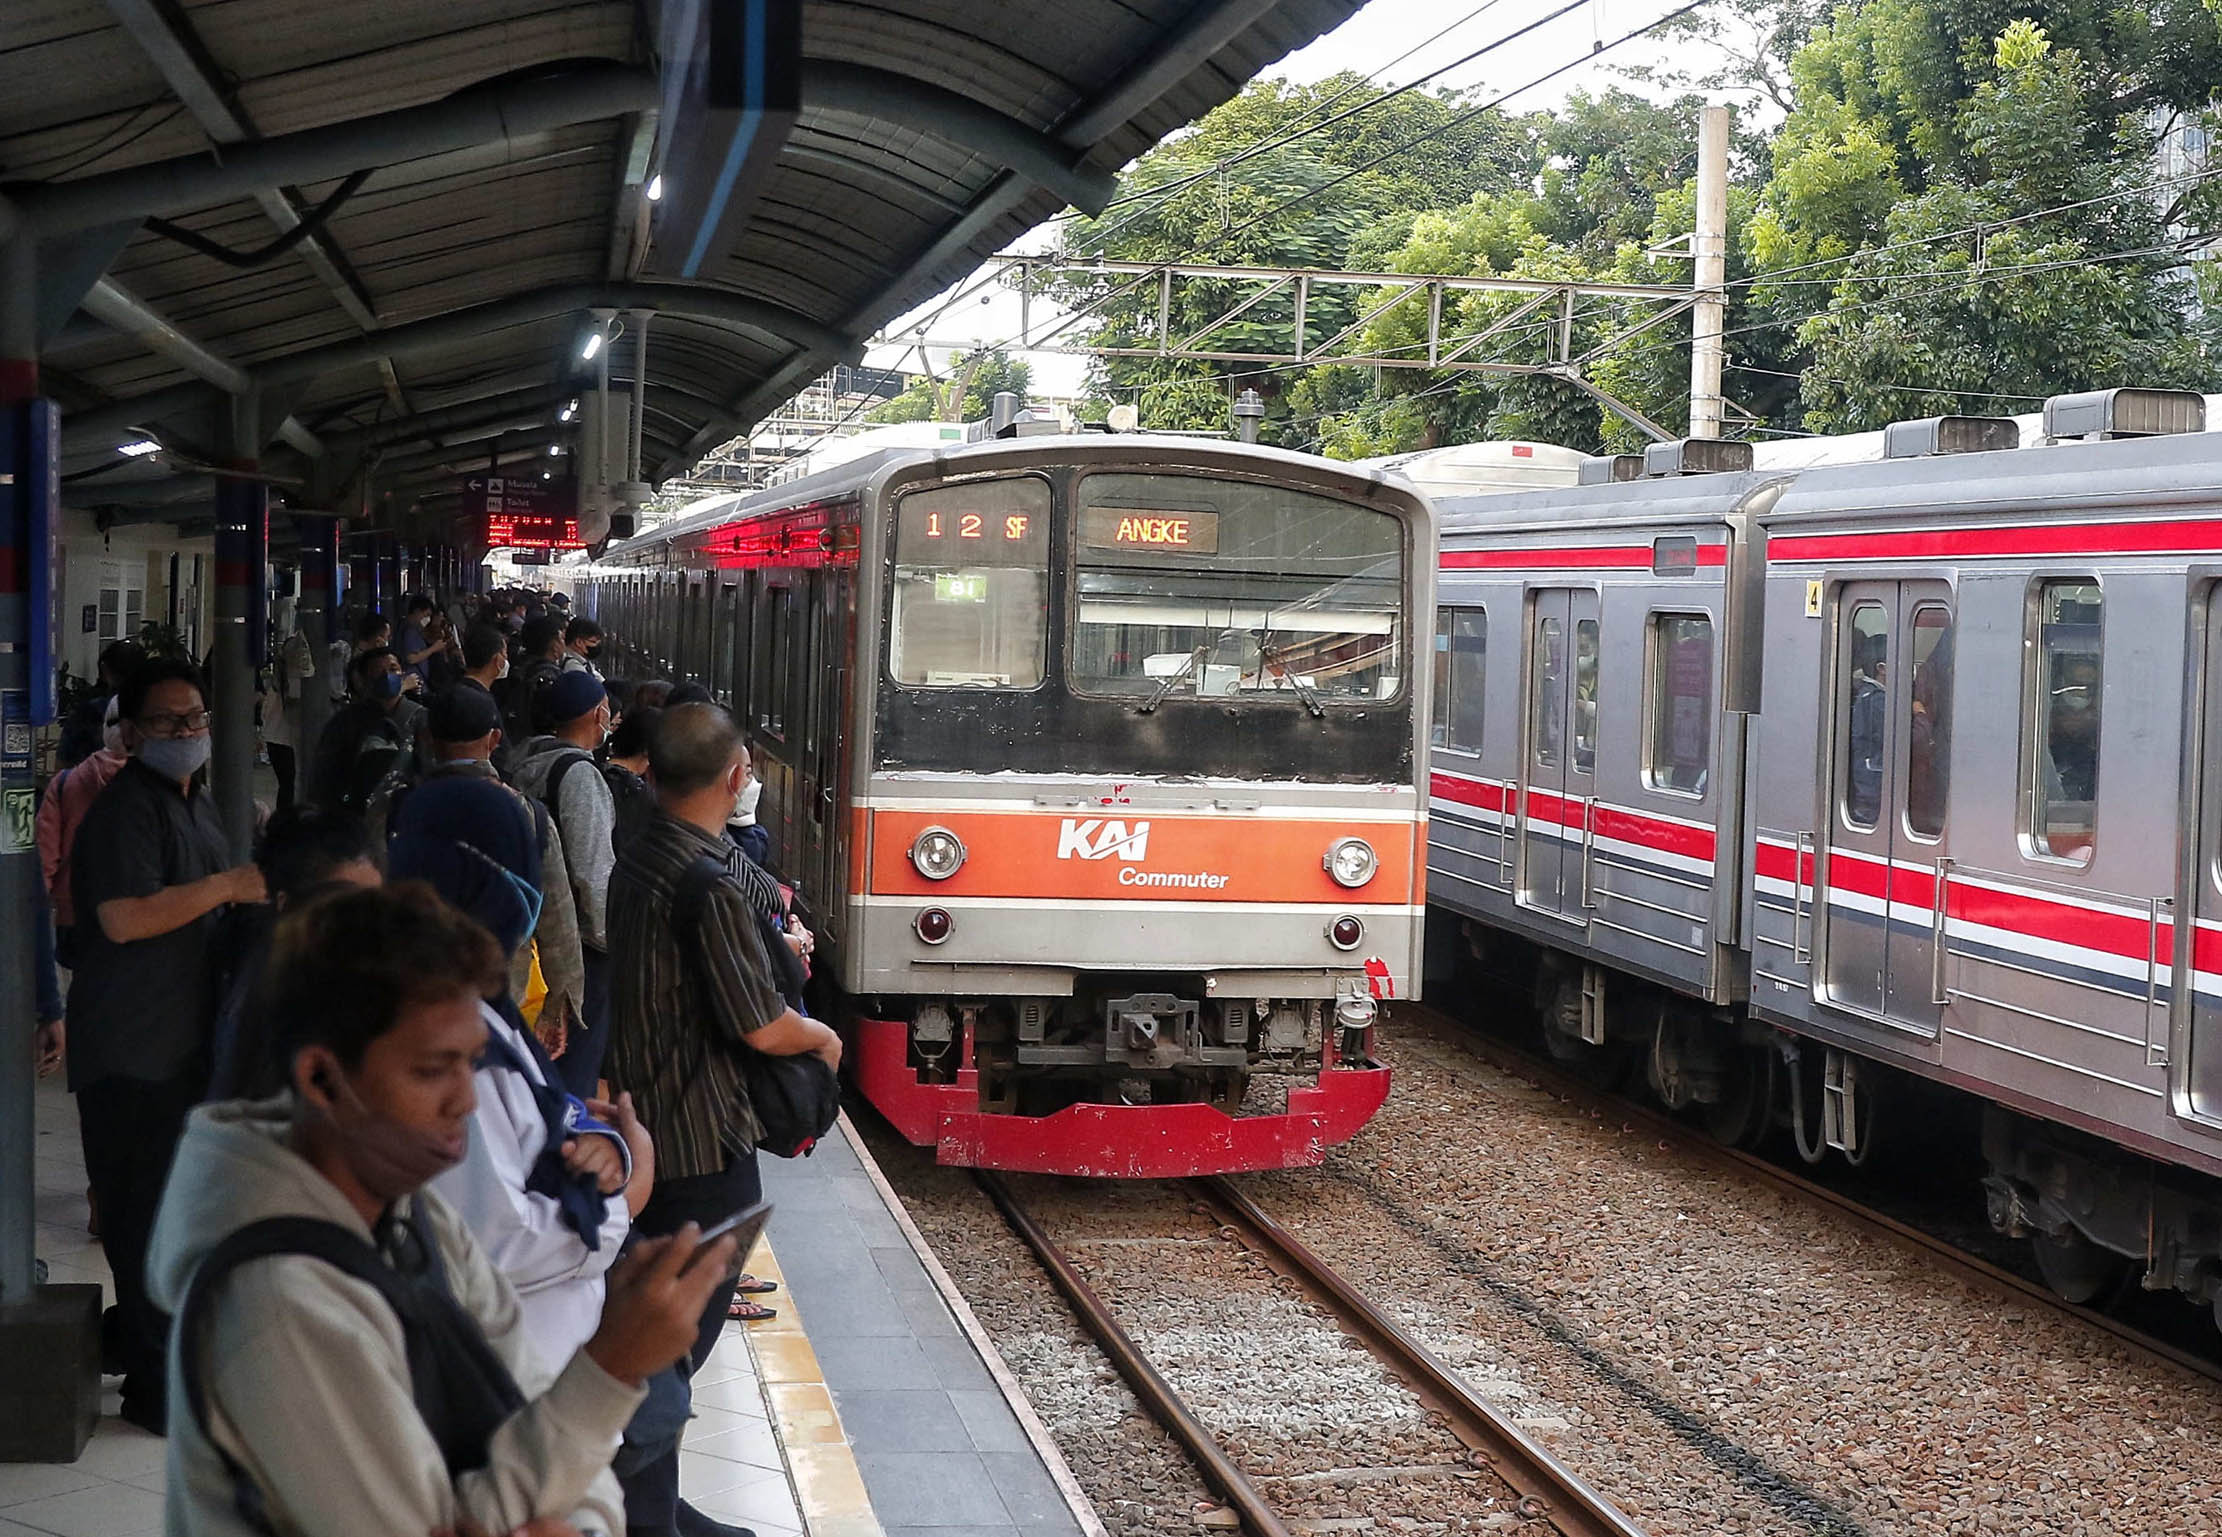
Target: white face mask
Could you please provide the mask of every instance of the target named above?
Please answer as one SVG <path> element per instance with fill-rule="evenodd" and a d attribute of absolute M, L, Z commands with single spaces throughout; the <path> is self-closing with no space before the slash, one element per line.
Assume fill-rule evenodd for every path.
<path fill-rule="evenodd" d="M 728 821 L 731 825 L 742 826 L 755 825 L 756 813 L 762 790 L 762 782 L 752 776 L 745 782 L 736 799 L 734 810 Z"/>
<path fill-rule="evenodd" d="M 117 703 L 112 698 L 103 720 L 103 745 L 107 751 L 120 755 L 126 752 Z"/>

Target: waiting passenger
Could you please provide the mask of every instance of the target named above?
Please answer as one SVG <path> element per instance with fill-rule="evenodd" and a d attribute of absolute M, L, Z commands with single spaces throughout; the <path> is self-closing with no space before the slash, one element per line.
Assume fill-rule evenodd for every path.
<path fill-rule="evenodd" d="M 76 837 L 89 809 L 128 760 L 120 717 L 120 696 L 111 696 L 105 707 L 100 749 L 58 774 L 50 782 L 36 818 L 36 839 L 54 927 L 57 963 L 72 970 L 77 963 L 76 934 L 77 914 L 72 894 L 71 859 Z"/>
<path fill-rule="evenodd" d="M 533 944 L 519 947 L 512 957 L 512 992 L 549 1055 L 559 1059 L 566 1054 L 571 1030 L 582 1014 L 585 982 L 576 904 L 568 874 L 568 854 L 556 823 L 537 802 L 502 784 L 492 762 L 503 738 L 499 712 L 484 691 L 460 685 L 435 699 L 425 727 L 435 761 L 420 783 L 426 785 L 445 779 L 473 779 L 498 784 L 530 813 L 536 825 L 545 888 L 538 921 L 531 932 Z M 382 852 L 414 787 L 403 786 L 373 804 L 370 816 L 374 848 Z M 533 1006 L 529 978 L 536 964 L 542 977 L 541 1000 Z"/>
<path fill-rule="evenodd" d="M 296 601 L 288 596 L 272 604 L 272 631 L 277 640 L 271 671 L 271 686 L 261 703 L 262 735 L 277 786 L 276 811 L 285 811 L 294 804 L 300 750 L 304 745 L 300 739 L 303 718 L 302 689 L 312 686 L 317 669 L 311 644 L 298 625 Z"/>
<path fill-rule="evenodd" d="M 640 834 L 621 850 L 611 881 L 612 1035 L 609 1074 L 615 1087 L 631 1092 L 657 1145 L 658 1186 L 635 1224 L 642 1233 L 665 1233 L 745 1207 L 761 1197 L 755 1147 L 760 1128 L 747 1096 L 740 1053 L 752 1049 L 779 1056 L 811 1052 L 837 1067 L 842 1045 L 832 1029 L 793 1010 L 779 992 L 743 882 L 743 858 L 722 833 L 747 776 L 747 749 L 729 715 L 712 705 L 694 704 L 666 711 L 649 750 L 660 809 Z M 648 1530 L 667 1531 L 680 1519 L 676 1450 L 633 1483 L 631 1520 Z M 730 1277 L 707 1297 L 690 1363 L 698 1371 L 727 1323 L 737 1278 Z M 705 860 L 719 872 L 687 937 L 676 934 L 675 902 L 691 871 Z M 661 1491 L 661 1504 L 647 1505 L 649 1488 Z"/>
<path fill-rule="evenodd" d="M 381 884 L 361 819 L 303 804 L 274 814 L 264 828 L 255 861 L 264 874 L 270 905 L 244 908 L 235 913 L 225 936 L 228 988 L 217 1013 L 213 1033 L 210 1080 L 204 1098 L 211 1100 L 265 1097 L 282 1087 L 270 1069 L 268 1044 L 260 1034 L 259 1012 L 253 1006 L 266 967 L 271 936 L 279 918 L 309 900 Z"/>
<path fill-rule="evenodd" d="M 216 937 L 223 908 L 265 900 L 265 881 L 255 864 L 231 865 L 228 842 L 211 795 L 200 777 L 210 752 L 209 718 L 197 671 L 185 662 L 146 662 L 125 681 L 118 695 L 122 734 L 130 759 L 86 814 L 72 850 L 72 894 L 81 920 L 67 1008 L 69 1084 L 77 1099 L 83 1150 L 117 1298 L 114 1355 L 123 1370 L 122 1415 L 133 1424 L 160 1434 L 164 1425 L 163 1351 L 169 1323 L 146 1291 L 146 1245 L 179 1135 L 206 1082 L 217 986 Z"/>
<path fill-rule="evenodd" d="M 414 733 L 406 731 L 402 713 L 404 678 L 397 656 L 389 647 L 374 647 L 358 653 L 349 663 L 350 702 L 327 722 L 314 748 L 309 798 L 320 806 L 362 814 L 387 777 L 406 773 Z"/>
<path fill-rule="evenodd" d="M 623 715 L 610 740 L 608 758 L 601 771 L 611 791 L 614 810 L 613 846 L 620 849 L 641 830 L 655 810 L 655 793 L 649 781 L 649 747 L 655 727 L 664 713 L 659 709 L 632 709 Z"/>
<path fill-rule="evenodd" d="M 563 672 L 586 672 L 601 682 L 602 675 L 597 664 L 603 648 L 603 629 L 594 619 L 581 616 L 569 620 L 564 631 L 564 651 L 558 664 Z"/>
<path fill-rule="evenodd" d="M 72 709 L 63 723 L 58 760 L 61 768 L 70 769 L 102 748 L 108 709 L 125 678 L 148 659 L 146 651 L 135 639 L 118 639 L 101 650 L 96 665 L 95 690 Z"/>
<path fill-rule="evenodd" d="M 431 682 L 426 665 L 443 647 L 430 630 L 436 606 L 429 595 L 419 593 L 408 598 L 404 606 L 404 620 L 396 648 L 403 672 L 415 676 L 421 685 Z"/>
<path fill-rule="evenodd" d="M 527 623 L 521 633 L 517 652 L 513 655 L 507 695 L 502 699 L 506 727 L 513 741 L 525 743 L 551 729 L 544 712 L 546 693 L 560 675 L 559 659 L 563 651 L 562 626 L 553 621 L 537 618 Z"/>
<path fill-rule="evenodd" d="M 565 1086 L 582 1098 L 594 1095 L 608 1044 L 609 965 L 606 920 L 607 887 L 614 862 L 615 803 L 593 757 L 610 738 L 611 710 L 604 686 L 588 671 L 564 672 L 547 691 L 546 714 L 554 730 L 530 742 L 515 774 L 518 789 L 540 801 L 557 822 L 566 852 L 569 883 L 575 900 L 585 979 L 582 1031 L 573 1035 L 560 1065 Z"/>
<path fill-rule="evenodd" d="M 473 1068 L 488 1038 L 480 1001 L 502 985 L 497 941 L 423 885 L 396 885 L 314 903 L 279 925 L 266 998 L 288 1088 L 276 1099 L 205 1106 L 194 1112 L 162 1210 L 150 1266 L 156 1294 L 179 1314 L 169 1382 L 178 1421 L 168 1466 L 168 1531 L 222 1537 L 272 1530 L 302 1537 L 404 1537 L 471 1530 L 550 1537 L 565 1531 L 619 1537 L 625 1518 L 608 1462 L 648 1378 L 684 1353 L 703 1302 L 730 1271 L 732 1240 L 697 1247 L 693 1229 L 637 1249 L 609 1278 L 608 1296 L 590 1338 L 569 1360 L 543 1363 L 530 1342 L 519 1298 L 446 1202 L 423 1187 L 464 1157 L 475 1100 Z M 273 1217 L 296 1219 L 290 1232 L 263 1225 Z"/>

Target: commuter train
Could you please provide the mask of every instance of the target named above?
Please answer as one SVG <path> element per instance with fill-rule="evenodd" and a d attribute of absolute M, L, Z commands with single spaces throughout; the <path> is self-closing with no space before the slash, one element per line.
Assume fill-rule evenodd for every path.
<path fill-rule="evenodd" d="M 2051 400 L 2040 422 L 1955 417 L 1893 425 L 1866 461 L 1755 471 L 1750 444 L 1691 442 L 1588 465 L 1576 488 L 1438 499 L 1442 533 L 1434 658 L 1429 895 L 1443 917 L 1429 938 L 1437 988 L 1465 945 L 1504 970 L 1531 968 L 1552 1050 L 1605 1076 L 1639 1070 L 1658 1097 L 1738 1143 L 1787 1125 L 1808 1161 L 1869 1156 L 1879 1103 L 1926 1079 L 1982 1098 L 1989 1217 L 2000 1230 L 2032 1237 L 2040 1267 L 2058 1291 L 2085 1301 L 2141 1265 L 2144 1284 L 2222 1307 L 2222 654 L 2222 448 L 2196 395 L 2126 389 Z"/>
<path fill-rule="evenodd" d="M 1179 437 L 1055 430 L 1008 409 L 972 442 L 888 449 L 751 496 L 732 497 L 606 552 L 577 599 L 609 629 L 624 674 L 700 678 L 735 709 L 754 753 L 777 873 L 795 884 L 858 1086 L 902 1134 L 949 1164 L 1141 1178 L 1315 1163 L 1372 1117 L 1389 1086 L 1369 1047 L 1377 999 L 1412 992 L 1422 954 L 1428 671 L 1422 666 L 1435 544 L 1430 504 L 1399 478 L 1278 451 Z"/>

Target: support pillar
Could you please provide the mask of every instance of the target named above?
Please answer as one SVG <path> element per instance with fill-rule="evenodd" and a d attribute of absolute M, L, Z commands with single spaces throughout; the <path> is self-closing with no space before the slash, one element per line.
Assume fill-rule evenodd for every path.
<path fill-rule="evenodd" d="M 263 658 L 267 617 L 268 487 L 243 476 L 218 478 L 215 494 L 215 624 L 209 659 L 214 727 L 210 781 L 235 864 L 250 859 L 257 824 L 252 779 L 256 759 L 255 676 Z M 255 402 L 243 397 L 234 401 L 234 469 L 250 474 L 255 470 L 258 439 Z"/>
<path fill-rule="evenodd" d="M 1695 221 L 1692 242 L 1694 289 L 1689 437 L 1719 438 L 1724 414 L 1723 392 L 1727 195 L 1730 112 L 1727 106 L 1707 106 L 1700 112 Z"/>
<path fill-rule="evenodd" d="M 99 1287 L 38 1285 L 35 1250 L 35 1074 L 32 1039 L 37 1024 L 35 927 L 46 920 L 35 847 L 31 728 L 53 720 L 54 543 L 59 519 L 60 414 L 53 402 L 38 398 L 35 247 L 27 237 L 0 243 L 0 1360 L 0 1461 L 74 1461 L 99 1422 Z"/>
<path fill-rule="evenodd" d="M 338 547 L 340 521 L 334 516 L 297 511 L 292 514 L 299 539 L 300 587 L 297 621 L 310 646 L 317 668 L 315 675 L 301 683 L 301 715 L 296 772 L 305 775 L 314 748 L 331 716 L 332 703 L 329 676 L 329 653 L 341 616 Z"/>

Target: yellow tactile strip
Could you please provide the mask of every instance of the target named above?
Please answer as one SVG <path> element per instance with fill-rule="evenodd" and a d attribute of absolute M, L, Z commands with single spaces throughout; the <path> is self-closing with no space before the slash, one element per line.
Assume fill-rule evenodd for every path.
<path fill-rule="evenodd" d="M 745 1325 L 749 1346 L 796 1495 L 797 1508 L 809 1537 L 884 1537 L 831 1395 L 825 1383 L 793 1293 L 787 1286 L 768 1238 L 762 1239 L 748 1260 L 751 1274 L 781 1282 L 777 1317 Z"/>

